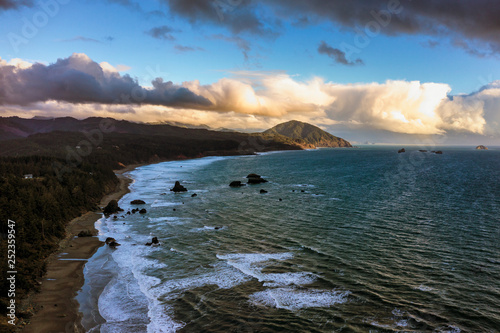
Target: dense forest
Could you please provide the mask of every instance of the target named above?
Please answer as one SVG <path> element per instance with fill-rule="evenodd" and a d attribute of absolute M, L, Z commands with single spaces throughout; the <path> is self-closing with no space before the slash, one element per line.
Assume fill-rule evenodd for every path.
<path fill-rule="evenodd" d="M 1 253 L 7 253 L 8 219 L 15 221 L 16 249 L 16 258 L 15 269 L 23 274 L 16 274 L 16 299 L 20 300 L 30 291 L 37 289 L 45 270 L 45 260 L 47 256 L 57 249 L 60 239 L 65 236 L 65 227 L 67 222 L 87 211 L 97 209 L 97 205 L 104 194 L 114 189 L 117 183 L 117 178 L 110 168 L 85 161 L 76 166 L 68 166 L 66 172 L 59 178 L 54 171 L 54 164 L 66 162 L 52 157 L 34 156 L 28 157 L 0 158 L 0 230 L 1 234 L 0 249 Z M 1 260 L 0 265 L 0 289 L 2 293 L 0 298 L 2 315 L 5 319 L 8 284 L 6 277 L 8 269 L 6 260 Z M 19 311 L 17 316 L 23 316 L 23 312 Z M 32 178 L 24 177 L 29 174 Z"/>

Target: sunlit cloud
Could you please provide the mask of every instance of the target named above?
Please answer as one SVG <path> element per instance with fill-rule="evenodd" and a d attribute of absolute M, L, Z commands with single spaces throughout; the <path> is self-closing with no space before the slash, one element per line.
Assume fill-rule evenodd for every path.
<path fill-rule="evenodd" d="M 2 115 L 22 114 L 77 117 L 102 116 L 145 122 L 172 121 L 197 125 L 208 125 L 215 128 L 224 127 L 245 130 L 262 129 L 284 121 L 294 119 L 311 122 L 324 127 L 333 126 L 349 129 L 427 135 L 440 135 L 450 132 L 500 136 L 500 80 L 484 86 L 478 91 L 469 95 L 450 96 L 451 88 L 448 84 L 401 80 L 376 83 L 341 84 L 326 81 L 319 77 L 312 77 L 306 80 L 280 72 L 268 72 L 246 71 L 229 73 L 227 77 L 210 84 L 202 84 L 197 80 L 175 84 L 159 78 L 153 79 L 151 88 L 140 86 L 133 78 L 119 73 L 129 68 L 125 66 L 113 66 L 106 62 L 96 63 L 83 54 L 75 54 L 50 65 L 34 64 L 18 59 L 7 61 L 0 59 L 0 111 Z M 134 92 L 139 94 L 140 99 L 134 99 Z"/>

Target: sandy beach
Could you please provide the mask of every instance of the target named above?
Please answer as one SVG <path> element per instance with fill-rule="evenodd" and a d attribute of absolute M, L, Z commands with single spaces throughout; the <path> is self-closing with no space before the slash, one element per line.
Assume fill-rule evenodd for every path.
<path fill-rule="evenodd" d="M 98 212 L 88 212 L 69 222 L 67 228 L 67 237 L 60 242 L 59 250 L 48 258 L 47 271 L 41 286 L 40 292 L 36 294 L 32 298 L 36 311 L 29 324 L 25 326 L 22 332 L 32 333 L 77 332 L 84 332 L 81 322 L 81 315 L 79 311 L 79 303 L 74 299 L 84 282 L 83 268 L 88 258 L 92 256 L 103 243 L 96 237 L 75 237 L 81 230 L 89 230 L 97 232 L 94 226 L 95 222 L 103 215 Z M 141 165 L 130 165 L 125 168 L 114 172 L 120 180 L 115 191 L 104 196 L 99 205 L 103 208 L 111 200 L 118 200 L 129 191 L 128 185 L 133 181 L 123 174 Z"/>

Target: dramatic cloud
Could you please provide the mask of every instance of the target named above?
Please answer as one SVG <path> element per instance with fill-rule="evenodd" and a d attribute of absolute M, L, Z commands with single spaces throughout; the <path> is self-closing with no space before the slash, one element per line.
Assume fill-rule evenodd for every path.
<path fill-rule="evenodd" d="M 149 35 L 154 38 L 164 40 L 170 40 L 172 41 L 177 39 L 170 33 L 175 32 L 177 32 L 177 30 L 165 25 L 157 27 L 156 27 L 144 32 L 148 35 Z"/>
<path fill-rule="evenodd" d="M 293 119 L 311 122 L 325 127 L 347 130 L 422 135 L 443 135 L 449 133 L 464 133 L 500 137 L 500 81 L 491 82 L 474 93 L 467 95 L 450 96 L 451 87 L 443 83 L 422 83 L 418 81 L 388 81 L 381 83 L 338 84 L 315 77 L 302 81 L 283 72 L 254 72 L 250 71 L 232 72 L 231 76 L 210 84 L 202 84 L 197 81 L 183 82 L 181 86 L 158 78 L 152 81 L 152 87 L 143 87 L 127 75 L 121 75 L 117 68 L 105 62 L 98 64 L 82 54 L 75 54 L 50 65 L 31 64 L 16 58 L 8 62 L 0 58 L 0 113 L 30 112 L 37 115 L 100 115 L 142 121 L 155 121 L 168 120 L 196 124 L 207 124 L 214 127 L 247 128 L 265 128 L 280 122 Z"/>
<path fill-rule="evenodd" d="M 32 7 L 34 2 L 35 1 L 29 0 L 0 0 L 0 10 L 16 9 L 20 7 L 26 6 L 27 7 Z"/>
<path fill-rule="evenodd" d="M 147 104 L 180 107 L 206 107 L 211 104 L 207 99 L 196 95 L 184 87 L 178 86 L 169 81 L 165 83 L 162 78 L 157 78 L 152 81 L 153 88 L 143 88 L 133 79 L 127 75 L 122 76 L 108 64 L 99 65 L 84 54 L 73 54 L 70 58 L 60 59 L 55 63 L 47 66 L 39 63 L 24 68 L 7 64 L 0 62 L 0 105 L 10 104 L 27 105 L 31 103 L 53 100 L 73 103 L 132 104 Z"/>
<path fill-rule="evenodd" d="M 168 4 L 171 12 L 187 19 L 192 23 L 196 23 L 200 22 L 226 26 L 232 33 L 237 34 L 245 32 L 260 35 L 269 35 L 274 33 L 270 27 L 268 22 L 262 18 L 262 13 L 258 13 L 258 8 L 252 3 L 256 3 L 249 0 L 218 0 L 214 1 L 198 0 L 162 0 Z"/>
<path fill-rule="evenodd" d="M 234 34 L 249 33 L 260 35 L 276 35 L 280 30 L 283 21 L 287 21 L 296 26 L 305 26 L 323 21 L 328 21 L 339 27 L 370 34 L 396 35 L 401 34 L 420 34 L 448 38 L 452 44 L 473 54 L 484 55 L 498 55 L 500 47 L 500 2 L 488 0 L 421 0 L 417 1 L 405 0 L 352 0 L 348 1 L 300 0 L 281 0 L 261 1 L 239 0 L 234 1 L 224 0 L 211 1 L 199 0 L 162 0 L 169 5 L 170 12 L 186 19 L 193 23 L 206 23 L 223 26 Z M 478 48 L 484 50 L 474 52 Z"/>
<path fill-rule="evenodd" d="M 359 58 L 354 61 L 347 61 L 345 52 L 341 51 L 340 49 L 334 48 L 327 44 L 326 42 L 322 41 L 318 48 L 318 53 L 327 55 L 327 56 L 331 58 L 337 63 L 339 63 L 345 65 L 361 65 L 365 63 L 360 59 Z"/>

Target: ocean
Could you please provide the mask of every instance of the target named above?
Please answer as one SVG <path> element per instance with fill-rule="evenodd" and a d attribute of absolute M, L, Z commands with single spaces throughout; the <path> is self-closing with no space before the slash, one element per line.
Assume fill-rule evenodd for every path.
<path fill-rule="evenodd" d="M 441 147 L 442 155 L 418 151 L 418 147 L 406 147 L 406 153 L 397 154 L 398 146 L 368 146 L 355 149 L 324 149 L 267 153 L 254 156 L 212 157 L 147 165 L 130 172 L 132 178 L 131 191 L 118 202 L 125 212 L 134 208 L 129 202 L 137 198 L 145 201 L 146 214 L 118 214 L 118 218 L 102 218 L 97 224 L 100 238 L 112 237 L 122 244 L 115 251 L 104 245 L 85 266 L 85 284 L 77 298 L 84 314 L 83 325 L 90 332 L 451 332 L 500 332 L 500 148 L 480 151 L 470 147 Z M 236 188 L 227 186 L 234 180 L 245 182 L 249 173 L 257 173 L 270 182 Z M 189 192 L 175 194 L 169 190 L 177 179 Z M 153 237 L 159 238 L 161 246 L 145 246 Z"/>

